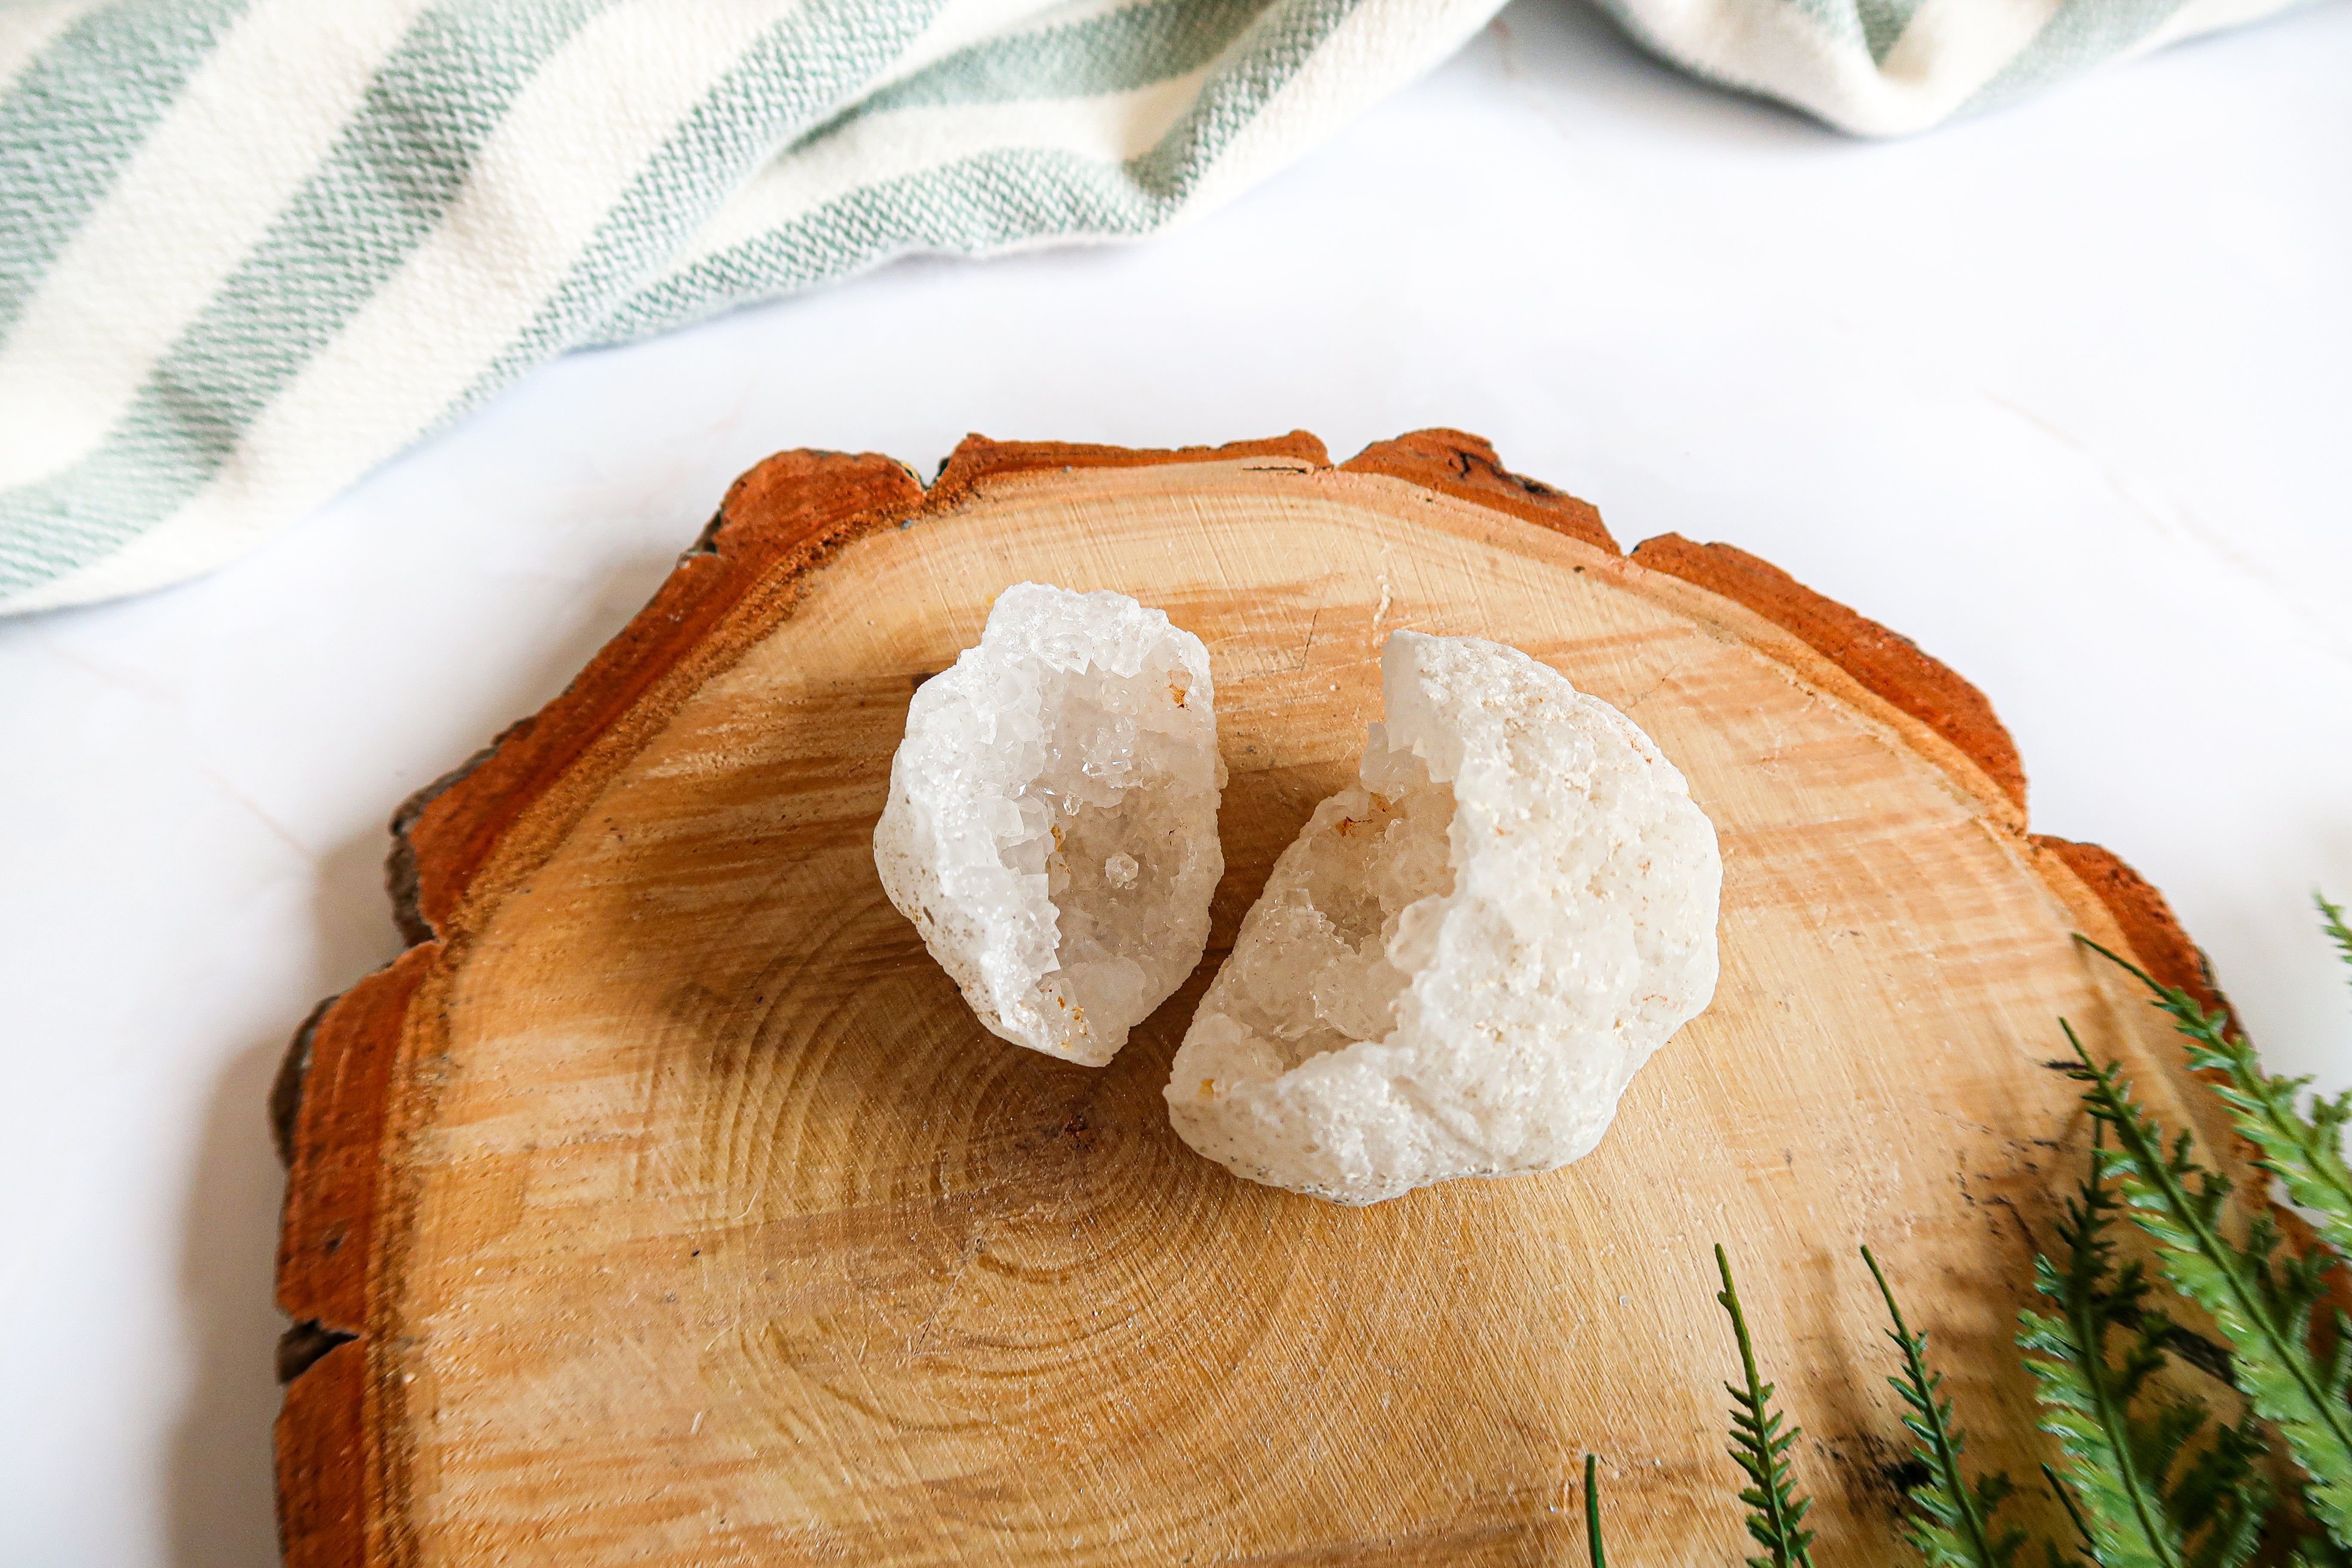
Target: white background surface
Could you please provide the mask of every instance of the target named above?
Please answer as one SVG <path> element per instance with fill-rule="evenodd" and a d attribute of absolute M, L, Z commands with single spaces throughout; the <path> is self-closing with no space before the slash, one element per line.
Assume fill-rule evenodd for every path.
<path fill-rule="evenodd" d="M 884 450 L 929 473 L 963 432 L 1167 446 L 1312 428 L 1336 454 L 1431 423 L 1487 434 L 1511 466 L 1594 500 L 1624 545 L 1664 531 L 1738 544 L 1917 640 L 1988 691 L 2023 750 L 2040 829 L 2110 845 L 2168 891 L 2277 1063 L 2352 1083 L 2352 1017 L 2308 910 L 2315 885 L 2352 899 L 2352 8 L 2339 3 L 2139 62 L 1999 116 L 1895 145 L 1863 144 L 1667 73 L 1577 4 L 1524 0 L 1453 63 L 1292 172 L 1189 232 L 1133 248 L 899 266 L 844 288 L 549 368 L 249 561 L 177 591 L 0 626 L 0 1565 L 257 1565 L 275 1561 L 268 1468 L 277 1173 L 262 1103 L 286 1037 L 312 1004 L 396 952 L 379 870 L 395 804 L 551 694 L 647 595 L 740 468 L 784 446 Z"/>

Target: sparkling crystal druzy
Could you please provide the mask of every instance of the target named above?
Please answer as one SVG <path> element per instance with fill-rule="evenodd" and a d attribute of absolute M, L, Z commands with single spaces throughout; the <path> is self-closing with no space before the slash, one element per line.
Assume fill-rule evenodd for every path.
<path fill-rule="evenodd" d="M 1383 649 L 1385 723 L 1372 726 L 1357 784 L 1325 800 L 1275 868 L 1177 1051 L 1167 1095 L 1175 1129 L 1196 1150 L 1249 1179 L 1354 1205 L 1377 1202 L 1438 1181 L 1546 1172 L 1588 1153 L 1604 1134 L 1631 1077 L 1714 994 L 1720 865 L 1715 833 L 1676 770 L 1627 717 L 1520 651 L 1491 642 L 1398 632 Z"/>
<path fill-rule="evenodd" d="M 987 1027 L 1008 1040 L 1084 1065 L 1102 1066 L 1198 963 L 1207 936 L 1211 896 L 1223 868 L 1215 819 L 1225 774 L 1216 746 L 1213 681 L 1201 640 L 1122 595 L 1024 584 L 1007 589 L 993 605 L 981 643 L 916 690 L 874 843 L 882 885 Z"/>

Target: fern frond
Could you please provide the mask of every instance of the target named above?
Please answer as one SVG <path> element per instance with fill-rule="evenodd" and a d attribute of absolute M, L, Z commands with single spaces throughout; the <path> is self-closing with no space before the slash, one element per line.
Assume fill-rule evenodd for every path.
<path fill-rule="evenodd" d="M 2055 1227 L 2070 1254 L 2063 1270 L 2044 1255 L 2035 1257 L 2036 1289 L 2059 1309 L 2053 1315 L 2021 1310 L 2017 1342 L 2025 1352 L 2042 1412 L 2040 1426 L 2057 1438 L 2067 1461 L 2065 1477 L 2045 1471 L 2083 1535 L 2089 1555 L 2103 1568 L 2187 1568 L 2183 1544 L 2162 1503 L 2158 1480 L 2142 1474 L 2127 1408 L 2128 1395 L 2148 1374 L 2143 1362 L 2129 1360 L 2120 1373 L 2107 1364 L 2106 1338 L 2112 1321 L 2108 1304 L 2120 1296 L 2135 1300 L 2141 1288 L 2137 1274 L 2126 1272 L 2118 1290 L 2109 1231 L 2117 1205 L 2095 1144 L 2092 1169 Z"/>
<path fill-rule="evenodd" d="M 2189 1443 L 2207 1425 L 2207 1412 L 2193 1405 L 2176 1400 L 2158 1402 L 2152 1417 L 2134 1421 L 2129 1435 L 2138 1472 L 2155 1482 L 2162 1496 L 2162 1486 Z M 2144 1342 L 2155 1367 L 2161 1365 L 2160 1354 Z M 2180 1534 L 2186 1539 L 2191 1527 L 2175 1518 Z"/>
<path fill-rule="evenodd" d="M 2074 1526 L 2086 1553 L 2095 1546 L 2091 1530 L 2079 1506 L 2053 1468 L 2046 1460 L 2039 1466 L 2051 1493 L 2057 1498 Z M 2043 1544 L 2049 1568 L 2068 1568 L 2089 1560 L 2082 1553 L 2070 1551 L 2063 1552 L 2056 1543 L 2046 1541 Z"/>
<path fill-rule="evenodd" d="M 1723 1287 L 1717 1299 L 1731 1320 L 1741 1358 L 1745 1386 L 1725 1384 L 1734 1403 L 1730 1412 L 1732 1446 L 1727 1451 L 1752 1483 L 1738 1495 L 1748 1510 L 1747 1527 L 1750 1535 L 1770 1555 L 1748 1559 L 1748 1568 L 1812 1568 L 1810 1549 L 1815 1533 L 1801 1527 L 1811 1500 L 1795 1490 L 1787 1453 L 1801 1434 L 1801 1427 L 1782 1428 L 1782 1416 L 1770 1407 L 1775 1387 L 1760 1381 L 1750 1335 L 1723 1246 L 1715 1248 Z"/>
<path fill-rule="evenodd" d="M 2251 1414 L 2235 1426 L 2221 1428 L 2210 1446 L 2198 1457 L 2172 1490 L 2168 1501 L 2182 1534 L 2198 1539 L 2189 1561 L 2193 1568 L 2242 1568 L 2252 1556 L 2269 1516 L 2273 1497 L 2263 1464 L 2269 1451 Z"/>
<path fill-rule="evenodd" d="M 1972 1489 L 1961 1468 L 1966 1435 L 1953 1420 L 1950 1400 L 1941 1395 L 1941 1376 L 1929 1371 L 1925 1356 L 1927 1332 L 1910 1332 L 1881 1268 L 1866 1245 L 1860 1253 L 1878 1287 L 1894 1327 L 1886 1331 L 1901 1356 L 1903 1374 L 1886 1379 L 1909 1408 L 1903 1423 L 1915 1437 L 1914 1453 L 1928 1472 L 1928 1480 L 1909 1494 L 1916 1514 L 1905 1521 L 1906 1537 L 1931 1568 L 2011 1568 L 2027 1536 L 2021 1528 L 1994 1533 L 1990 1521 L 1995 1511 L 2015 1490 L 2006 1473 L 1988 1474 Z"/>
<path fill-rule="evenodd" d="M 2352 1568 L 2352 1553 L 2324 1536 L 2305 1539 L 2297 1543 L 2289 1562 L 2293 1568 Z"/>
<path fill-rule="evenodd" d="M 2315 894 L 2315 900 L 2322 915 L 2323 928 L 2336 944 L 2341 957 L 2347 966 L 2352 966 L 2352 926 L 2347 926 L 2344 909 L 2332 903 L 2323 895 Z"/>
<path fill-rule="evenodd" d="M 2063 1297 L 2058 1315 L 2021 1310 L 2018 1343 L 2033 1358 L 2027 1362 L 2043 1413 L 2039 1426 L 2057 1438 L 2068 1462 L 2061 1495 L 2070 1501 L 2095 1561 L 2105 1568 L 2182 1568 L 2182 1552 L 2158 1500 L 2135 1469 L 2121 1441 L 2123 1413 L 2109 1386 L 2095 1340 L 2086 1335 L 2078 1300 L 2065 1294 L 2063 1279 L 2053 1271 L 2044 1280 Z"/>
<path fill-rule="evenodd" d="M 2338 1542 L 2352 1542 L 2352 1410 L 2347 1407 L 2341 1356 L 2315 1359 L 2307 1342 L 2311 1319 L 2335 1257 L 2325 1253 L 2276 1265 L 2277 1229 L 2264 1217 L 2251 1224 L 2243 1249 L 2228 1240 L 2221 1221 L 2232 1184 L 2194 1162 L 2187 1132 L 2168 1148 L 2163 1129 L 2134 1097 L 2117 1065 L 2095 1066 L 2070 1026 L 2065 1031 L 2081 1064 L 2085 1106 L 2116 1138 L 2116 1149 L 2095 1152 L 2102 1176 L 2116 1175 L 2132 1218 L 2158 1245 L 2160 1266 L 2172 1287 L 2207 1311 L 2230 1346 L 2238 1384 L 2259 1415 L 2274 1425 L 2308 1478 L 2311 1509 Z"/>
<path fill-rule="evenodd" d="M 2137 978 L 2152 994 L 2155 1005 L 2173 1019 L 2177 1031 L 2188 1040 L 2188 1054 L 2194 1068 L 2221 1072 L 2227 1080 L 2213 1086 L 2238 1128 L 2259 1150 L 2258 1165 L 2280 1178 L 2293 1200 L 2318 1217 L 2320 1233 L 2339 1254 L 2352 1255 L 2352 1172 L 2343 1154 L 2342 1133 L 2352 1118 L 2352 1093 L 2312 1099 L 2308 1117 L 2298 1110 L 2298 1102 L 2312 1080 L 2307 1077 L 2286 1078 L 2265 1073 L 2247 1038 L 2234 1030 L 2226 1010 L 2207 1010 L 2182 988 L 2165 986 L 2138 966 L 2085 937 L 2077 940 Z M 2352 961 L 2352 929 L 2346 928 L 2341 910 L 2321 900 L 2319 903 L 2330 931 Z"/>

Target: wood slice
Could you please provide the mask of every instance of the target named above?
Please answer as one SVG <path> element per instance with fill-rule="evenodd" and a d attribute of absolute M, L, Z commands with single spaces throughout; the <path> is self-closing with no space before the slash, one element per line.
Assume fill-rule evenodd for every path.
<path fill-rule="evenodd" d="M 2101 850 L 2031 837 L 2016 753 L 1980 695 L 1909 644 L 1736 550 L 1666 538 L 1622 556 L 1589 506 L 1504 471 L 1475 437 L 1424 431 L 1332 468 L 1312 437 L 1170 453 L 968 441 L 929 490 L 887 458 L 788 452 L 748 473 L 656 598 L 549 708 L 403 810 L 394 878 L 410 951 L 324 1009 L 298 1043 L 276 1101 L 291 1158 L 278 1290 L 293 1319 L 278 1446 L 285 1554 L 293 1564 L 1580 1563 L 1578 1469 L 1599 1453 L 1617 1559 L 1633 1564 L 1736 1563 L 1747 1553 L 1721 1432 L 1734 1346 L 1716 1303 L 1711 1243 L 1725 1242 L 1801 1444 L 1823 1567 L 1885 1561 L 1904 1451 L 1877 1300 L 1853 1249 L 1872 1243 L 1932 1344 L 1982 1463 L 2030 1477 L 2042 1452 L 2010 1336 L 2060 1184 L 2076 1178 L 2085 1139 L 2056 1020 L 2126 1062 L 2164 1119 L 2221 1134 L 2159 1017 L 2071 938 L 2082 931 L 2195 985 L 2197 959 L 2154 892 Z M 1722 836 L 1724 975 L 1715 1003 L 1641 1073 L 1596 1153 L 1544 1177 L 1453 1184 L 1359 1212 L 1242 1183 L 1174 1138 L 1159 1095 L 1186 1020 L 1277 853 L 1351 769 L 1379 702 L 1377 647 L 1394 627 L 1493 637 L 1525 648 L 1633 716 L 1681 768 Z M 987 1036 L 878 889 L 868 844 L 912 689 L 977 638 L 992 597 L 1023 579 L 1130 593 L 1203 637 L 1214 663 L 1228 788 L 1210 957 L 1107 1069 L 1065 1065 Z"/>

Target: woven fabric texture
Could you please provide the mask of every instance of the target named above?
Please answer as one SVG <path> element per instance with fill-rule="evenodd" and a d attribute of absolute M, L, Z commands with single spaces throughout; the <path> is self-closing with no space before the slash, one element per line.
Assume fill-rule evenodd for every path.
<path fill-rule="evenodd" d="M 186 579 L 238 555 L 554 353 L 641 336 L 920 252 L 975 257 L 1033 244 L 1132 238 L 1200 215 L 1297 158 L 1454 50 L 1496 10 L 1497 0 L 70 0 L 0 8 L 0 612 L 87 603 Z M 1904 132 L 2003 100 L 2116 57 L 2276 7 L 2271 0 L 1606 0 L 1636 38 L 1691 69 L 1865 133 Z"/>

